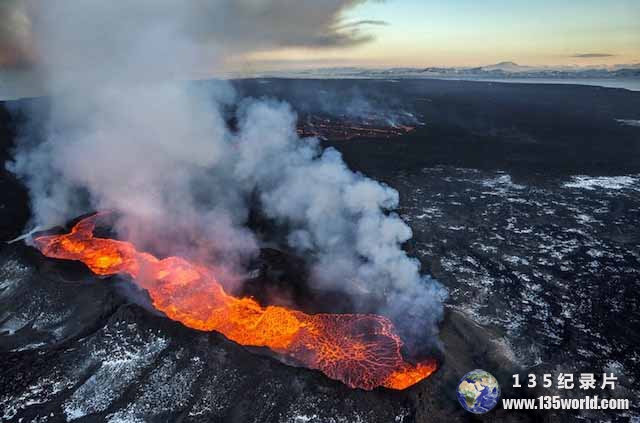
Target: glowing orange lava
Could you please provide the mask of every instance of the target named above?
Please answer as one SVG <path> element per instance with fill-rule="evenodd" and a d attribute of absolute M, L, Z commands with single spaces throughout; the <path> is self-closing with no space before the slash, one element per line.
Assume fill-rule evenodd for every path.
<path fill-rule="evenodd" d="M 55 258 L 82 261 L 95 273 L 101 275 L 127 274 L 140 286 L 148 291 L 155 307 L 169 317 L 191 328 L 204 331 L 217 331 L 236 343 L 247 346 L 266 347 L 309 368 L 320 370 L 329 377 L 341 381 L 352 388 L 371 389 L 380 386 L 402 390 L 428 377 L 437 367 L 435 360 L 427 360 L 415 365 L 404 361 L 400 350 L 402 343 L 390 319 L 375 315 L 343 314 L 319 314 L 311 315 L 279 306 L 262 306 L 250 298 L 237 298 L 227 294 L 215 278 L 211 269 L 191 263 L 181 257 L 169 257 L 161 260 L 148 253 L 140 252 L 130 243 L 117 240 L 93 237 L 97 214 L 82 220 L 74 226 L 69 234 L 37 237 L 35 243 L 44 255 Z"/>

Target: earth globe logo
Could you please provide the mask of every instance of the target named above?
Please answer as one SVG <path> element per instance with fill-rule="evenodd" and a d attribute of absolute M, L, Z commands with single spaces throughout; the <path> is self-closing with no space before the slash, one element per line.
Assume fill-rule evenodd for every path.
<path fill-rule="evenodd" d="M 457 396 L 460 403 L 465 410 L 475 414 L 482 414 L 488 412 L 496 406 L 499 400 L 501 393 L 499 385 L 495 377 L 489 373 L 480 369 L 476 369 L 466 374 L 461 380 L 457 389 Z"/>

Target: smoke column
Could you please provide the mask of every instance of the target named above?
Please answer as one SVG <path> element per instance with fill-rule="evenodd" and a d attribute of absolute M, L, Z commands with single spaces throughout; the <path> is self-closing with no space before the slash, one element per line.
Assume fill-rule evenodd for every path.
<path fill-rule="evenodd" d="M 206 91 L 175 79 L 196 76 L 223 63 L 227 57 L 253 49 L 292 45 L 348 45 L 365 41 L 367 36 L 352 28 L 345 34 L 337 23 L 339 12 L 357 2 L 341 1 L 320 2 L 256 1 L 181 2 L 166 0 L 135 0 L 124 6 L 118 2 L 64 0 L 32 3 L 26 10 L 35 51 L 52 104 L 46 113 L 31 114 L 34 122 L 45 130 L 42 141 L 25 126 L 9 168 L 27 184 L 31 196 L 34 225 L 59 223 L 93 209 L 117 211 L 119 235 L 145 249 L 213 260 L 224 271 L 223 282 L 234 283 L 242 279 L 243 265 L 258 252 L 258 240 L 246 226 L 251 199 L 258 197 L 262 213 L 287 228 L 287 245 L 311 259 L 313 286 L 337 290 L 357 301 L 371 296 L 383 299 L 382 313 L 391 317 L 404 334 L 418 340 L 434 341 L 446 291 L 430 277 L 420 274 L 420 262 L 407 256 L 400 246 L 412 237 L 411 229 L 392 211 L 398 206 L 398 194 L 394 189 L 348 169 L 336 149 L 322 150 L 315 139 L 299 139 L 295 131 L 296 115 L 286 103 L 238 99 L 230 85 L 221 81 Z M 221 110 L 228 104 L 238 105 L 238 131 L 228 129 Z"/>

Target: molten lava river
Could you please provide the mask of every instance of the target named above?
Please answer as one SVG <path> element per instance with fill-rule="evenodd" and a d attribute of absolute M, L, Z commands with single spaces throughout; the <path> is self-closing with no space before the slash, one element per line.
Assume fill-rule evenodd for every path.
<path fill-rule="evenodd" d="M 44 255 L 53 258 L 82 261 L 97 275 L 126 274 L 149 293 L 154 306 L 170 318 L 196 330 L 217 331 L 236 343 L 247 346 L 265 347 L 306 367 L 319 370 L 329 377 L 340 381 L 351 387 L 370 390 L 379 386 L 400 390 L 407 388 L 426 378 L 436 370 L 437 364 L 431 359 L 414 364 L 404 361 L 401 352 L 402 343 L 390 320 L 382 316 L 359 314 L 309 314 L 279 306 L 261 306 L 253 298 L 238 298 L 227 294 L 210 269 L 178 257 L 169 257 L 161 260 L 150 254 L 137 251 L 133 244 L 117 240 L 95 237 L 93 233 L 98 215 L 93 215 L 78 222 L 68 234 L 39 237 L 35 239 L 36 245 Z"/>

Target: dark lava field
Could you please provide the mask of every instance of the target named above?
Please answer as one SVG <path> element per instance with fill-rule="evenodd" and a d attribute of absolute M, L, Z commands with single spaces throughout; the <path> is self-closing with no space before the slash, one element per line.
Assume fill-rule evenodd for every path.
<path fill-rule="evenodd" d="M 286 366 L 263 352 L 236 345 L 218 334 L 193 331 L 148 308 L 148 299 L 124 279 L 94 277 L 83 265 L 47 259 L 23 242 L 0 245 L 0 421 L 15 422 L 330 422 L 552 421 L 638 421 L 640 412 L 640 182 L 640 92 L 587 86 L 420 80 L 265 80 L 234 81 L 239 95 L 284 99 L 302 114 L 344 115 L 352 119 L 374 115 L 393 123 L 416 126 L 412 133 L 391 139 L 326 140 L 322 143 L 340 150 L 351 167 L 400 191 L 400 214 L 415 234 L 405 248 L 450 291 L 441 332 L 441 367 L 434 375 L 404 392 L 353 390 L 314 371 Z M 462 375 L 479 367 L 497 376 L 504 398 L 534 398 L 544 394 L 580 398 L 588 394 L 631 399 L 632 410 L 618 413 L 539 411 L 504 411 L 501 406 L 483 417 L 473 416 L 458 406 L 455 389 Z M 615 391 L 511 388 L 513 374 L 537 374 L 582 373 L 614 373 L 618 378 Z M 7 241 L 21 234 L 30 214 L 28 196 L 22 184 L 4 170 L 0 171 L 0 240 Z M 299 259 L 265 250 L 255 280 L 265 284 L 293 280 L 299 276 Z M 6 104 L 0 108 L 0 160 L 8 161 L 21 118 L 7 109 L 47 102 L 39 98 Z"/>

